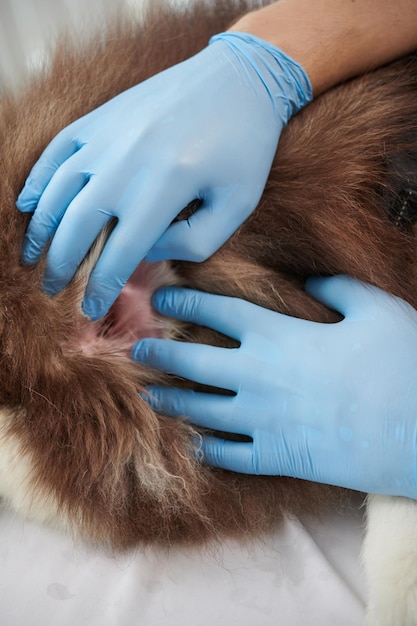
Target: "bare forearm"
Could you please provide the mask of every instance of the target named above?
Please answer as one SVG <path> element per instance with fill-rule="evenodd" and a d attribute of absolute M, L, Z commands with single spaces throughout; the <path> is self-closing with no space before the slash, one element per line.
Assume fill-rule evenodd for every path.
<path fill-rule="evenodd" d="M 346 79 L 388 62 L 417 48 L 417 0 L 281 0 L 270 5 L 247 14 L 232 26 L 230 30 L 248 32 L 268 41 L 280 48 L 304 67 L 311 81 L 315 95 Z"/>

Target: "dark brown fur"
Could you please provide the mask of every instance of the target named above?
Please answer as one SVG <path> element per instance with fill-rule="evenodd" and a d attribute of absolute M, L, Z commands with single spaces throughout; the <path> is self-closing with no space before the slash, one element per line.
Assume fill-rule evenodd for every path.
<path fill-rule="evenodd" d="M 123 90 L 204 48 L 211 34 L 225 29 L 246 6 L 219 2 L 210 10 L 202 6 L 179 16 L 170 12 L 151 15 L 144 29 L 124 23 L 114 27 L 105 41 L 78 51 L 66 44 L 57 52 L 50 72 L 31 83 L 16 96 L 4 96 L 0 103 L 0 402 L 13 413 L 3 438 L 16 437 L 33 467 L 30 490 L 46 502 L 51 494 L 61 514 L 81 535 L 122 548 L 139 541 L 159 543 L 202 542 L 214 537 L 251 535 L 277 526 L 283 512 L 302 513 L 340 504 L 343 490 L 291 479 L 241 476 L 204 467 L 194 460 L 190 426 L 155 414 L 138 394 L 145 384 L 156 379 L 154 374 L 114 354 L 85 355 L 70 346 L 81 316 L 77 283 L 52 300 L 41 289 L 42 267 L 23 267 L 20 262 L 22 242 L 28 218 L 15 209 L 15 200 L 30 169 L 46 145 L 62 127 Z M 395 293 L 417 306 L 415 232 L 394 226 L 387 213 L 403 183 L 395 167 L 404 154 L 416 159 L 417 63 L 410 58 L 338 88 L 317 100 L 293 120 L 285 132 L 263 198 L 254 214 L 219 252 L 203 264 L 174 264 L 182 283 L 208 291 L 238 296 L 284 313 L 329 322 L 337 318 L 305 294 L 302 281 L 310 274 L 348 273 Z M 214 337 L 202 330 L 189 329 L 189 339 L 214 341 Z"/>

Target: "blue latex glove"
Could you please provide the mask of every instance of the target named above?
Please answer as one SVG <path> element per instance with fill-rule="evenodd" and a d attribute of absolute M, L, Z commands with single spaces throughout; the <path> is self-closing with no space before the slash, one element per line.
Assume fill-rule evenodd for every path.
<path fill-rule="evenodd" d="M 311 85 L 303 69 L 275 47 L 253 36 L 241 33 L 224 33 L 212 38 L 209 46 L 195 56 L 126 91 L 64 129 L 49 145 L 32 171 L 17 201 L 20 211 L 34 212 L 26 236 L 23 259 L 27 263 L 37 262 L 47 242 L 53 237 L 48 254 L 45 287 L 52 295 L 67 285 L 98 234 L 113 215 L 119 219 L 90 278 L 84 303 L 84 313 L 96 320 L 105 314 L 140 261 L 147 255 L 148 262 L 169 258 L 202 261 L 218 249 L 255 208 L 263 191 L 282 129 L 293 115 L 312 98 Z M 203 200 L 202 208 L 188 220 L 170 226 L 171 222 L 188 203 L 197 198 Z"/>
<path fill-rule="evenodd" d="M 155 407 L 172 416 L 187 416 L 194 424 L 216 430 L 247 435 L 253 439 L 253 443 L 236 443 L 213 437 L 203 437 L 202 452 L 206 463 L 239 472 L 272 475 L 286 475 L 370 492 L 417 497 L 416 470 L 417 394 L 417 312 L 408 304 L 375 288 L 344 276 L 323 279 L 310 279 L 307 283 L 307 291 L 322 302 L 346 316 L 342 321 L 332 324 L 315 323 L 281 315 L 240 300 L 173 288 L 157 292 L 154 298 L 155 307 L 164 314 L 213 328 L 242 342 L 239 348 L 228 349 L 147 338 L 137 343 L 133 352 L 134 358 L 155 367 L 198 382 L 234 391 L 236 396 L 228 397 L 160 387 L 150 387 Z"/>

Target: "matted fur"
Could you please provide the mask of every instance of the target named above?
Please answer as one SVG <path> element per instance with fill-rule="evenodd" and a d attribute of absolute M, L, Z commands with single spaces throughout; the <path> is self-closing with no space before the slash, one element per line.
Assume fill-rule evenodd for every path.
<path fill-rule="evenodd" d="M 65 43 L 55 54 L 52 67 L 16 95 L 4 95 L 0 102 L 0 404 L 0 493 L 26 514 L 63 525 L 89 539 L 123 548 L 140 541 L 150 543 L 202 542 L 224 536 L 242 537 L 277 527 L 283 513 L 319 512 L 329 506 L 340 506 L 348 492 L 335 488 L 287 478 L 253 477 L 210 469 L 197 462 L 193 451 L 193 429 L 183 422 L 155 414 L 138 394 L 147 383 L 157 381 L 157 374 L 134 363 L 111 347 L 87 355 L 73 339 L 86 323 L 81 314 L 82 275 L 57 297 L 51 299 L 42 292 L 42 266 L 22 267 L 20 248 L 29 217 L 18 212 L 14 203 L 29 171 L 45 146 L 61 128 L 121 91 L 204 48 L 211 34 L 224 30 L 246 7 L 245 2 L 231 4 L 219 1 L 208 7 L 203 3 L 179 15 L 160 8 L 150 13 L 143 27 L 121 20 L 106 35 L 81 48 Z M 403 183 L 398 165 L 405 156 L 413 162 L 416 158 L 417 63 L 410 58 L 342 86 L 321 97 L 293 119 L 281 137 L 280 148 L 258 209 L 220 251 L 203 264 L 172 263 L 166 279 L 212 292 L 239 296 L 278 311 L 314 320 L 333 321 L 338 317 L 311 299 L 303 290 L 303 280 L 310 274 L 348 273 L 395 293 L 417 306 L 414 231 L 396 228 L 387 213 Z M 184 330 L 188 341 L 218 341 L 212 332 L 191 327 Z"/>

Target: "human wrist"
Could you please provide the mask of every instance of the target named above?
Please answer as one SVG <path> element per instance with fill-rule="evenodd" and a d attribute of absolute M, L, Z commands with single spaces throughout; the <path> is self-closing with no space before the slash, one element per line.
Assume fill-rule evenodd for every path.
<path fill-rule="evenodd" d="M 281 1 L 249 12 L 232 25 L 229 30 L 233 32 L 245 32 L 256 36 L 266 41 L 280 49 L 303 67 L 309 77 L 315 97 L 338 81 L 336 77 L 328 76 L 330 66 L 334 75 L 342 72 L 334 66 L 334 59 L 331 60 L 333 46 L 331 41 L 323 40 L 334 36 L 330 33 L 324 38 L 319 25 L 314 25 L 314 21 L 300 19 L 301 6 L 302 2 Z"/>
<path fill-rule="evenodd" d="M 227 31 L 213 36 L 210 40 L 210 46 L 219 42 L 225 43 L 239 61 L 252 69 L 261 81 L 271 100 L 277 116 L 285 123 L 312 99 L 312 87 L 308 76 L 303 67 L 284 52 L 269 42 L 250 33 Z"/>
<path fill-rule="evenodd" d="M 301 65 L 309 76 L 315 97 L 338 83 L 391 61 L 416 49 L 417 45 L 417 3 L 413 0 L 397 0 L 396 4 L 389 0 L 364 0 L 359 3 L 354 3 L 343 0 L 279 0 L 279 1 L 247 13 L 231 26 L 229 30 L 250 33 L 269 42 L 282 50 Z"/>

